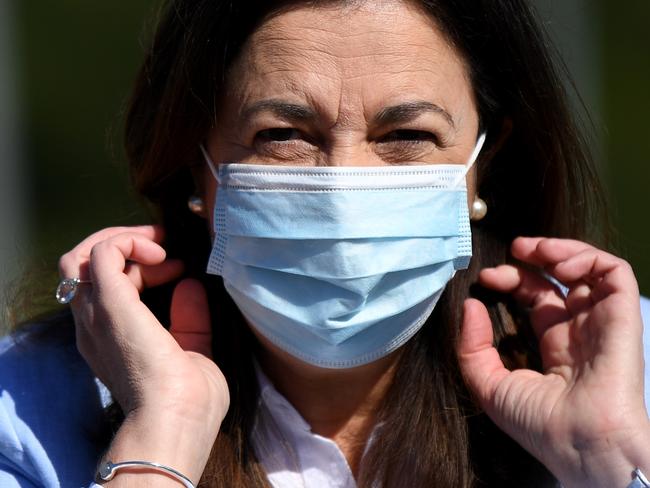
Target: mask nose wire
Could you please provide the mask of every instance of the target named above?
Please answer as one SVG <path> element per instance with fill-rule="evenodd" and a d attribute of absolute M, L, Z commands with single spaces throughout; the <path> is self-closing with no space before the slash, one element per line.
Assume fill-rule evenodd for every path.
<path fill-rule="evenodd" d="M 451 188 L 455 188 L 465 179 L 467 174 L 476 161 L 482 149 L 486 139 L 486 132 L 483 132 L 478 138 L 475 147 L 466 164 L 463 172 L 454 181 Z"/>
<path fill-rule="evenodd" d="M 218 183 L 221 183 L 219 175 L 217 170 L 209 154 L 203 145 L 204 144 L 199 144 L 200 149 L 209 168 L 213 176 Z"/>

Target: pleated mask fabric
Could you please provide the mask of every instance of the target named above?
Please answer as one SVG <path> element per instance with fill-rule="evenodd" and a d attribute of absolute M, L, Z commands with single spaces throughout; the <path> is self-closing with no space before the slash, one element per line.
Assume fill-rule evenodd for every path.
<path fill-rule="evenodd" d="M 217 168 L 203 151 L 218 181 L 213 220 L 215 237 L 206 272 L 222 276 L 225 287 L 251 326 L 279 348 L 308 363 L 325 368 L 348 368 L 372 362 L 396 350 L 414 335 L 431 313 L 445 287 L 456 271 L 467 267 L 471 256 L 471 237 L 465 176 L 485 140 L 482 135 L 469 163 L 370 167 L 306 167 L 224 163 Z"/>

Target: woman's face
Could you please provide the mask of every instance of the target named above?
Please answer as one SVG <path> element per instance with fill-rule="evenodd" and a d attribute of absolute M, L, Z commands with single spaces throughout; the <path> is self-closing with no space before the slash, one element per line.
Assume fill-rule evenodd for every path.
<path fill-rule="evenodd" d="M 370 166 L 451 163 L 466 163 L 477 141 L 478 115 L 468 73 L 463 59 L 429 17 L 407 2 L 395 1 L 372 1 L 354 7 L 346 6 L 314 7 L 300 6 L 270 18 L 252 34 L 230 71 L 219 110 L 216 126 L 208 139 L 208 150 L 215 162 L 308 166 Z M 206 201 L 213 205 L 216 183 L 206 168 Z"/>

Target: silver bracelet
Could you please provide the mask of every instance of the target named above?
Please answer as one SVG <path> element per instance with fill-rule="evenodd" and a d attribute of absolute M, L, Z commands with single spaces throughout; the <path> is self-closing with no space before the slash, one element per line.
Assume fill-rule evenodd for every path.
<path fill-rule="evenodd" d="M 107 461 L 98 468 L 98 477 L 104 481 L 109 481 L 116 475 L 119 470 L 126 468 L 145 468 L 164 473 L 180 482 L 187 488 L 197 488 L 190 479 L 176 470 L 167 466 L 157 463 L 145 461 L 129 461 L 117 463 Z"/>
<path fill-rule="evenodd" d="M 650 488 L 650 482 L 647 478 L 639 468 L 635 468 L 632 474 L 634 478 L 632 482 L 629 484 L 627 488 Z"/>

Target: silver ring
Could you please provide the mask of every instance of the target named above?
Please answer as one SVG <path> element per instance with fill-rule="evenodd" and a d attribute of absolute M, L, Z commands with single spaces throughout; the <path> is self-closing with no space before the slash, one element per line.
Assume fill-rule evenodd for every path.
<path fill-rule="evenodd" d="M 58 303 L 63 305 L 68 304 L 73 300 L 77 292 L 79 284 L 86 283 L 90 283 L 90 280 L 81 280 L 78 278 L 65 278 L 60 281 L 57 287 L 55 295 L 56 299 Z"/>

